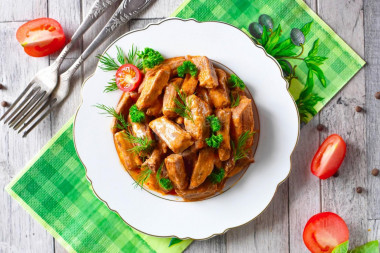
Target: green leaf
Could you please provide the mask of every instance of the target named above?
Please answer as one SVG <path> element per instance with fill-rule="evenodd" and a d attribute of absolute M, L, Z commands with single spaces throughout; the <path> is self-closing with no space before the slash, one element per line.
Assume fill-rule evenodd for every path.
<path fill-rule="evenodd" d="M 308 56 L 316 56 L 317 52 L 318 54 L 319 43 L 319 39 L 317 39 L 316 41 L 315 39 L 313 46 L 311 50 L 309 51 Z"/>
<path fill-rule="evenodd" d="M 117 52 L 117 58 L 118 62 L 122 65 L 126 64 L 126 57 L 124 52 L 120 47 L 116 46 Z"/>
<path fill-rule="evenodd" d="M 311 70 L 309 70 L 306 83 L 304 88 L 302 92 L 300 93 L 299 100 L 303 100 L 310 94 L 313 89 L 314 83 L 313 75 L 313 71 Z"/>
<path fill-rule="evenodd" d="M 266 44 L 268 41 L 269 37 L 267 28 L 265 26 L 263 27 L 263 31 L 262 40 L 261 38 L 262 43 L 261 43 L 264 48 L 265 48 Z"/>
<path fill-rule="evenodd" d="M 326 59 L 328 59 L 327 57 L 317 56 L 310 56 L 306 57 L 304 61 L 309 64 L 320 65 L 322 65 Z"/>
<path fill-rule="evenodd" d="M 310 69 L 314 72 L 320 81 L 323 87 L 326 87 L 327 85 L 325 76 L 323 72 L 317 65 L 311 64 L 307 64 L 307 65 L 309 68 Z"/>
<path fill-rule="evenodd" d="M 333 249 L 332 253 L 346 253 L 348 252 L 349 242 L 348 240 L 340 244 Z"/>
<path fill-rule="evenodd" d="M 278 61 L 281 67 L 285 73 L 290 74 L 292 70 L 291 69 L 289 65 L 288 65 L 286 60 L 279 59 L 276 61 Z"/>
<path fill-rule="evenodd" d="M 379 253 L 379 243 L 376 239 L 375 241 L 372 241 L 358 247 L 354 249 L 349 251 L 349 253 Z"/>
<path fill-rule="evenodd" d="M 310 22 L 306 24 L 300 29 L 306 38 L 306 35 L 310 32 L 312 24 L 313 24 L 313 21 Z"/>
<path fill-rule="evenodd" d="M 171 238 L 171 240 L 168 247 L 170 247 L 181 242 L 182 242 L 182 240 L 177 238 L 173 238 L 175 237 Z"/>
<path fill-rule="evenodd" d="M 276 57 L 277 55 L 282 53 L 282 51 L 289 51 L 291 52 L 295 47 L 295 46 L 292 42 L 290 38 L 288 39 L 283 41 L 279 43 L 275 46 L 271 52 L 272 55 Z"/>
<path fill-rule="evenodd" d="M 270 35 L 267 43 L 266 44 L 265 48 L 268 53 L 271 54 L 272 49 L 276 46 L 280 38 L 281 34 L 281 25 L 278 25 L 277 29 L 275 29 L 271 35 Z"/>

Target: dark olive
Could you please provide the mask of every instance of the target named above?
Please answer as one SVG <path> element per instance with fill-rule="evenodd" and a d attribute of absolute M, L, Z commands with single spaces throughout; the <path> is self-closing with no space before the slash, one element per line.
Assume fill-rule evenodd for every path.
<path fill-rule="evenodd" d="M 284 76 L 286 77 L 290 76 L 290 75 L 292 71 L 292 65 L 287 60 L 283 60 L 286 64 L 288 66 L 287 68 L 283 68 Z"/>
<path fill-rule="evenodd" d="M 259 22 L 261 26 L 266 26 L 267 29 L 273 29 L 273 22 L 272 18 L 269 15 L 263 14 L 259 17 Z"/>
<path fill-rule="evenodd" d="M 293 44 L 297 46 L 301 46 L 300 45 L 305 43 L 305 37 L 301 30 L 297 28 L 293 28 L 291 31 L 291 32 L 290 36 Z"/>
<path fill-rule="evenodd" d="M 255 22 L 254 22 L 249 25 L 249 31 L 251 35 L 257 39 L 260 39 L 262 36 L 263 32 L 263 28 L 259 23 Z"/>

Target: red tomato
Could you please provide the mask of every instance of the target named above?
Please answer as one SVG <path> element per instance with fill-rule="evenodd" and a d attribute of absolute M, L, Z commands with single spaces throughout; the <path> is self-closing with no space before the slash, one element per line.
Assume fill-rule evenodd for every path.
<path fill-rule="evenodd" d="M 40 57 L 48 55 L 53 53 L 59 50 L 64 47 L 65 43 L 65 36 L 63 30 L 61 26 L 56 20 L 49 18 L 39 18 L 28 22 L 19 27 L 16 34 L 16 38 L 24 48 L 24 51 L 29 55 L 35 57 Z"/>
<path fill-rule="evenodd" d="M 332 134 L 325 140 L 319 148 L 314 157 L 311 164 L 311 171 L 313 174 L 321 179 L 326 179 L 330 177 L 335 174 L 338 170 L 344 159 L 346 152 L 346 144 L 340 136 L 336 134 Z"/>
<path fill-rule="evenodd" d="M 349 239 L 349 231 L 346 224 L 342 218 L 334 213 L 328 212 L 324 212 L 315 215 L 308 221 L 304 229 L 303 235 L 303 239 L 306 246 L 312 253 L 328 253 L 332 252 L 335 247 Z"/>
<path fill-rule="evenodd" d="M 116 78 L 115 76 L 116 83 L 120 90 L 127 92 L 135 90 L 140 84 L 142 81 L 142 75 L 139 69 L 135 66 L 131 64 L 125 64 L 121 66 L 120 66 L 116 73 Z"/>

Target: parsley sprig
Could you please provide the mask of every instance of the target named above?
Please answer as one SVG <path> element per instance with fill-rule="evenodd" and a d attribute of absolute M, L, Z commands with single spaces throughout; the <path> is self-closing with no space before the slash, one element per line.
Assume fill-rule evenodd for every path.
<path fill-rule="evenodd" d="M 131 118 L 131 121 L 135 123 L 139 123 L 145 120 L 145 114 L 144 112 L 139 110 L 135 104 L 130 107 L 129 114 Z"/>
<path fill-rule="evenodd" d="M 208 177 L 212 183 L 216 184 L 221 182 L 223 179 L 225 175 L 225 171 L 222 167 L 221 169 L 215 168 L 212 172 Z"/>
<path fill-rule="evenodd" d="M 211 115 L 206 117 L 207 120 L 210 124 L 211 130 L 214 132 L 219 131 L 221 128 L 221 123 L 219 119 L 214 115 Z"/>
<path fill-rule="evenodd" d="M 192 77 L 196 76 L 198 72 L 198 70 L 195 64 L 194 64 L 190 61 L 185 61 L 177 68 L 178 76 L 180 77 L 184 77 L 188 72 Z"/>
<path fill-rule="evenodd" d="M 231 88 L 239 88 L 243 90 L 245 89 L 245 85 L 243 81 L 237 76 L 234 74 L 232 74 L 228 80 L 228 82 Z"/>
<path fill-rule="evenodd" d="M 211 147 L 214 148 L 219 148 L 223 140 L 223 135 L 221 134 L 217 135 L 213 134 L 208 138 L 206 138 L 206 144 Z"/>
<path fill-rule="evenodd" d="M 156 176 L 157 182 L 158 182 L 160 187 L 168 191 L 172 190 L 173 189 L 173 185 L 169 178 L 162 178 L 161 175 L 162 168 L 164 163 L 162 162 L 157 172 Z"/>
<path fill-rule="evenodd" d="M 157 51 L 151 48 L 146 47 L 143 51 L 137 52 L 138 58 L 142 60 L 142 65 L 144 69 L 147 68 L 152 68 L 158 65 L 164 61 L 164 59 L 162 55 Z"/>
<path fill-rule="evenodd" d="M 248 140 L 250 138 L 256 133 L 255 131 L 251 132 L 250 131 L 246 131 L 240 135 L 238 139 L 237 145 L 236 147 L 233 141 L 231 141 L 231 143 L 234 156 L 234 160 L 235 162 L 245 157 L 248 157 L 249 148 L 247 148 L 245 147 Z"/>

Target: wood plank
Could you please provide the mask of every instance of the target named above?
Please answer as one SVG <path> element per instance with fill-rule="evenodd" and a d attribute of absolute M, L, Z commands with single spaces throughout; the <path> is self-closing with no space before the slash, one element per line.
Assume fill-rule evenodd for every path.
<path fill-rule="evenodd" d="M 156 0 L 139 16 L 138 19 L 162 19 L 167 17 L 171 15 L 184 1 L 185 0 L 163 0 L 165 1 L 160 0 Z"/>
<path fill-rule="evenodd" d="M 66 1 L 63 5 L 61 0 L 49 0 L 48 5 L 49 17 L 57 20 L 61 24 L 66 36 L 67 43 L 71 38 L 73 34 L 79 26 L 81 22 L 81 0 L 74 0 Z M 65 58 L 76 58 L 81 54 L 81 49 L 82 41 L 79 41 L 69 53 Z M 58 56 L 59 52 L 49 55 L 50 59 L 54 59 Z"/>
<path fill-rule="evenodd" d="M 37 18 L 46 17 L 47 15 L 47 0 L 3 0 L 1 1 L 0 16 L 0 22 L 7 22 L 18 21 L 23 22 Z M 14 38 L 14 32 L 11 37 Z M 15 32 L 18 29 L 16 28 Z"/>
<path fill-rule="evenodd" d="M 226 234 L 227 238 L 227 252 L 289 252 L 288 235 L 288 180 L 278 187 L 277 191 L 273 199 L 265 211 L 254 220 L 246 225 L 233 229 Z"/>
<path fill-rule="evenodd" d="M 53 252 L 53 239 L 43 227 L 36 221 L 13 199 L 5 192 L 4 188 L 11 180 L 25 165 L 42 147 L 51 137 L 50 123 L 49 119 L 40 124 L 27 138 L 23 138 L 14 131 L 10 131 L 5 125 L 1 124 L 0 141 L 0 150 L 2 150 L 0 157 L 0 211 L 0 252 Z M 32 58 L 25 54 L 15 39 L 7 39 L 2 41 L 2 46 L 0 49 L 0 59 L 7 59 L 5 64 L 0 64 L 0 81 L 8 88 L 5 90 L 0 90 L 0 100 L 12 101 L 26 85 L 37 71 L 42 68 L 48 66 L 48 58 Z M 23 23 L 19 22 L 0 23 L 0 28 L 4 38 L 13 38 L 15 30 Z M 0 113 L 4 114 L 4 109 L 0 108 Z M 20 3 L 16 6 L 20 8 Z"/>
<path fill-rule="evenodd" d="M 368 223 L 368 241 L 379 240 L 380 240 L 380 220 L 369 220 Z"/>
<path fill-rule="evenodd" d="M 380 219 L 380 176 L 374 178 L 371 174 L 371 170 L 375 168 L 380 169 L 380 140 L 379 136 L 380 130 L 380 100 L 378 100 L 374 97 L 375 93 L 380 91 L 380 71 L 379 73 L 380 65 L 379 61 L 380 55 L 380 51 L 379 47 L 380 43 L 380 2 L 376 0 L 365 1 L 364 9 L 365 17 L 365 58 L 368 64 L 365 69 L 366 87 L 366 97 L 365 101 L 366 105 L 366 129 L 367 133 L 366 137 L 367 143 L 367 161 L 368 183 L 368 219 Z"/>
<path fill-rule="evenodd" d="M 222 236 L 217 236 L 207 240 L 199 241 L 195 241 L 183 252 L 188 253 L 208 253 L 212 252 L 223 253 L 227 252 L 226 245 L 226 236 L 224 235 L 220 235 Z"/>
<path fill-rule="evenodd" d="M 367 210 L 367 190 L 366 143 L 366 113 L 356 113 L 354 108 L 358 105 L 363 107 L 365 100 L 365 80 L 364 71 L 362 71 L 340 91 L 338 95 L 331 100 L 321 113 L 321 121 L 329 129 L 321 135 L 321 142 L 330 134 L 335 133 L 340 134 L 347 143 L 347 152 L 346 157 L 341 167 L 339 177 L 321 181 L 322 201 L 322 211 L 331 211 L 340 215 L 346 222 L 350 231 L 350 243 L 352 247 L 363 244 L 367 241 L 367 236 L 365 232 L 367 229 L 367 212 L 362 210 Z M 364 55 L 363 7 L 363 1 L 361 0 L 348 2 L 340 1 L 318 0 L 319 14 L 339 35 L 361 55 Z M 360 186 L 364 188 L 364 192 L 361 194 L 356 193 L 355 189 Z M 336 14 L 336 10 L 340 10 L 341 15 Z"/>

